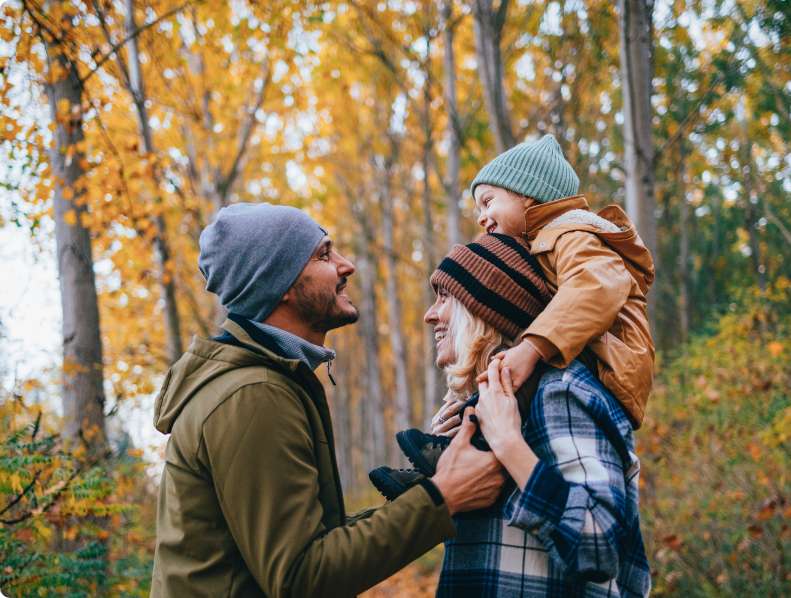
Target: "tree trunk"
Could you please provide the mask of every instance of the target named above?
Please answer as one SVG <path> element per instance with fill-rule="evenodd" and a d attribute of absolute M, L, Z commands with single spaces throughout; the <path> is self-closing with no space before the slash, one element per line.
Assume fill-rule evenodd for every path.
<path fill-rule="evenodd" d="M 87 209 L 79 200 L 84 193 L 83 166 L 86 157 L 77 144 L 83 141 L 82 100 L 83 89 L 76 67 L 62 54 L 63 50 L 58 41 L 44 41 L 50 74 L 57 63 L 64 74 L 61 79 L 46 84 L 52 122 L 56 124 L 54 146 L 51 155 L 52 176 L 55 183 L 53 200 L 59 281 L 61 294 L 63 342 L 63 385 L 64 437 L 72 442 L 82 438 L 94 454 L 103 453 L 106 447 L 105 418 L 104 414 L 103 363 L 98 303 L 89 230 L 83 226 L 83 214 L 87 214 Z"/>
<path fill-rule="evenodd" d="M 378 333 L 378 321 L 375 290 L 376 270 L 370 246 L 370 234 L 366 216 L 363 212 L 365 208 L 361 206 L 356 211 L 356 216 L 363 229 L 357 237 L 356 268 L 359 276 L 361 291 L 359 329 L 363 343 L 365 358 L 365 389 L 362 401 L 363 424 L 366 429 L 364 457 L 364 466 L 366 471 L 376 466 L 384 464 L 386 458 L 384 424 L 385 415 L 384 404 L 384 393 L 382 388 Z"/>
<path fill-rule="evenodd" d="M 444 0 L 442 7 L 444 46 L 445 96 L 447 116 L 448 154 L 446 189 L 447 199 L 447 231 L 449 246 L 462 243 L 461 228 L 461 216 L 459 203 L 461 198 L 459 178 L 460 173 L 461 126 L 458 109 L 456 86 L 455 59 L 454 49 L 453 0 Z"/>
<path fill-rule="evenodd" d="M 392 188 L 392 166 L 398 155 L 398 149 L 396 140 L 391 140 L 391 154 L 386 160 L 383 176 L 381 195 L 384 252 L 386 257 L 387 269 L 386 287 L 389 325 L 389 334 L 395 369 L 395 421 L 397 430 L 404 430 L 412 426 L 412 412 L 407 375 L 407 362 L 405 346 L 402 330 L 402 310 L 397 279 L 397 263 L 394 244 L 394 222 Z"/>
<path fill-rule="evenodd" d="M 158 279 L 163 300 L 168 360 L 171 364 L 177 360 L 183 352 L 180 317 L 178 311 L 175 289 L 174 274 L 169 262 L 170 252 L 167 240 L 167 229 L 165 219 L 161 212 L 157 211 L 154 216 L 154 220 L 157 233 L 153 240 L 158 269 Z M 150 159 L 155 152 L 146 106 L 147 99 L 140 61 L 137 36 L 132 34 L 137 30 L 134 12 L 134 0 L 126 0 L 126 32 L 129 39 L 127 46 L 129 54 L 129 67 L 128 88 L 136 108 L 140 135 L 144 151 Z M 159 188 L 158 173 L 155 168 L 154 183 Z M 155 204 L 161 206 L 161 198 L 156 197 Z"/>
<path fill-rule="evenodd" d="M 654 192 L 654 149 L 652 135 L 652 111 L 651 102 L 653 67 L 652 62 L 652 16 L 653 4 L 645 0 L 619 0 L 620 20 L 620 44 L 624 124 L 623 131 L 624 136 L 626 209 L 652 256 L 658 263 L 657 230 L 655 217 L 656 203 Z M 653 326 L 655 319 L 655 292 L 648 295 L 649 315 Z"/>
<path fill-rule="evenodd" d="M 766 292 L 767 284 L 766 269 L 762 255 L 760 243 L 756 226 L 758 218 L 758 197 L 754 190 L 752 153 L 751 142 L 748 136 L 745 123 L 744 128 L 744 136 L 741 142 L 741 161 L 743 180 L 745 215 L 744 224 L 748 234 L 751 259 L 757 282 L 762 293 Z"/>
<path fill-rule="evenodd" d="M 431 191 L 429 171 L 433 143 L 430 113 L 431 101 L 431 86 L 430 67 L 426 65 L 423 95 L 424 103 L 422 114 L 424 138 L 422 157 L 423 183 L 422 202 L 423 220 L 422 241 L 427 280 L 431 275 L 436 267 L 436 257 L 434 248 L 435 238 L 431 205 Z M 443 380 L 436 366 L 435 345 L 433 331 L 426 325 L 423 330 L 423 349 L 424 389 L 423 422 L 429 422 L 439 402 Z M 424 284 L 424 305 L 429 306 L 434 300 L 430 285 Z M 426 52 L 429 57 L 431 52 Z"/>
<path fill-rule="evenodd" d="M 498 153 L 505 151 L 516 144 L 511 125 L 510 110 L 508 106 L 503 80 L 503 69 L 500 46 L 503 27 L 505 23 L 510 0 L 501 0 L 497 10 L 493 9 L 492 0 L 473 0 L 472 9 L 474 20 L 474 31 L 476 50 L 476 62 L 489 120 L 489 127 L 494 137 Z"/>
<path fill-rule="evenodd" d="M 680 149 L 680 156 L 678 172 L 678 194 L 680 199 L 679 232 L 679 255 L 678 262 L 680 282 L 679 304 L 678 309 L 681 342 L 685 344 L 688 339 L 690 324 L 690 297 L 689 262 L 689 205 L 686 195 L 686 170 L 685 165 L 686 153 L 682 142 Z"/>

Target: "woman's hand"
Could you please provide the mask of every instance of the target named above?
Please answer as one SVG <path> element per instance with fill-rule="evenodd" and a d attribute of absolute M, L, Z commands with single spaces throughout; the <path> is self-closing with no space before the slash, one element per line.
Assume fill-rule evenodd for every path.
<path fill-rule="evenodd" d="M 431 422 L 431 433 L 451 437 L 455 436 L 458 432 L 461 424 L 461 415 L 459 411 L 464 404 L 463 401 L 454 400 L 444 403 Z"/>
<path fill-rule="evenodd" d="M 496 359 L 490 363 L 487 372 L 488 381 L 479 383 L 480 396 L 475 412 L 480 424 L 481 431 L 498 459 L 505 465 L 506 455 L 520 445 L 526 445 L 521 432 L 521 420 L 517 403 L 514 393 L 509 368 L 503 366 L 502 360 Z"/>

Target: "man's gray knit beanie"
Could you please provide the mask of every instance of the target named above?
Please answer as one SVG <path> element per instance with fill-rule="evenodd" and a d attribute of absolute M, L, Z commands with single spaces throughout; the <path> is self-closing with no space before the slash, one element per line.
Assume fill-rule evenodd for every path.
<path fill-rule="evenodd" d="M 553 135 L 546 135 L 536 142 L 524 142 L 502 153 L 481 169 L 471 184 L 471 191 L 474 198 L 475 188 L 482 183 L 506 189 L 519 194 L 533 198 L 542 203 L 576 195 L 579 188 L 579 179 L 572 167 L 564 157 L 560 146 Z"/>
<path fill-rule="evenodd" d="M 199 268 L 207 282 L 206 289 L 218 296 L 223 306 L 230 311 L 257 322 L 264 321 L 297 279 L 321 240 L 327 233 L 306 213 L 294 207 L 261 203 L 239 203 L 222 208 L 214 221 L 203 230 L 200 236 Z"/>

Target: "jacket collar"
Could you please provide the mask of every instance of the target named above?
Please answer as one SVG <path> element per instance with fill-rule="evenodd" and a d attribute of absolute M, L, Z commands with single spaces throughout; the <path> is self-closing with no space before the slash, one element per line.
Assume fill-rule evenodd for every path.
<path fill-rule="evenodd" d="M 298 336 L 280 328 L 262 323 L 258 323 L 235 314 L 228 314 L 228 319 L 232 320 L 243 329 L 255 341 L 274 350 L 285 359 L 298 359 L 314 370 L 323 363 L 332 361 L 336 356 L 334 351 L 325 347 L 314 344 Z"/>
<path fill-rule="evenodd" d="M 529 207 L 525 211 L 525 235 L 528 241 L 532 241 L 541 229 L 557 217 L 566 212 L 575 209 L 581 209 L 588 210 L 589 208 L 587 201 L 583 194 L 545 203 L 535 204 Z"/>
<path fill-rule="evenodd" d="M 281 349 L 270 339 L 263 334 L 250 334 L 249 330 L 251 326 L 244 326 L 230 317 L 225 320 L 221 326 L 222 329 L 233 337 L 248 349 L 266 358 L 282 368 L 294 372 L 297 370 L 301 362 L 297 359 L 290 359 L 283 355 Z"/>

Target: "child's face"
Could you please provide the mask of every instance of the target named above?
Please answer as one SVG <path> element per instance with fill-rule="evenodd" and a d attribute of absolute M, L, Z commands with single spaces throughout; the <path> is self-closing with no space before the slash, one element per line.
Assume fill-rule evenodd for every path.
<path fill-rule="evenodd" d="M 535 200 L 514 193 L 502 188 L 486 184 L 476 186 L 474 199 L 478 213 L 478 224 L 488 233 L 498 233 L 513 236 L 521 236 L 525 231 L 525 222 L 524 211 L 528 206 L 534 204 Z"/>

